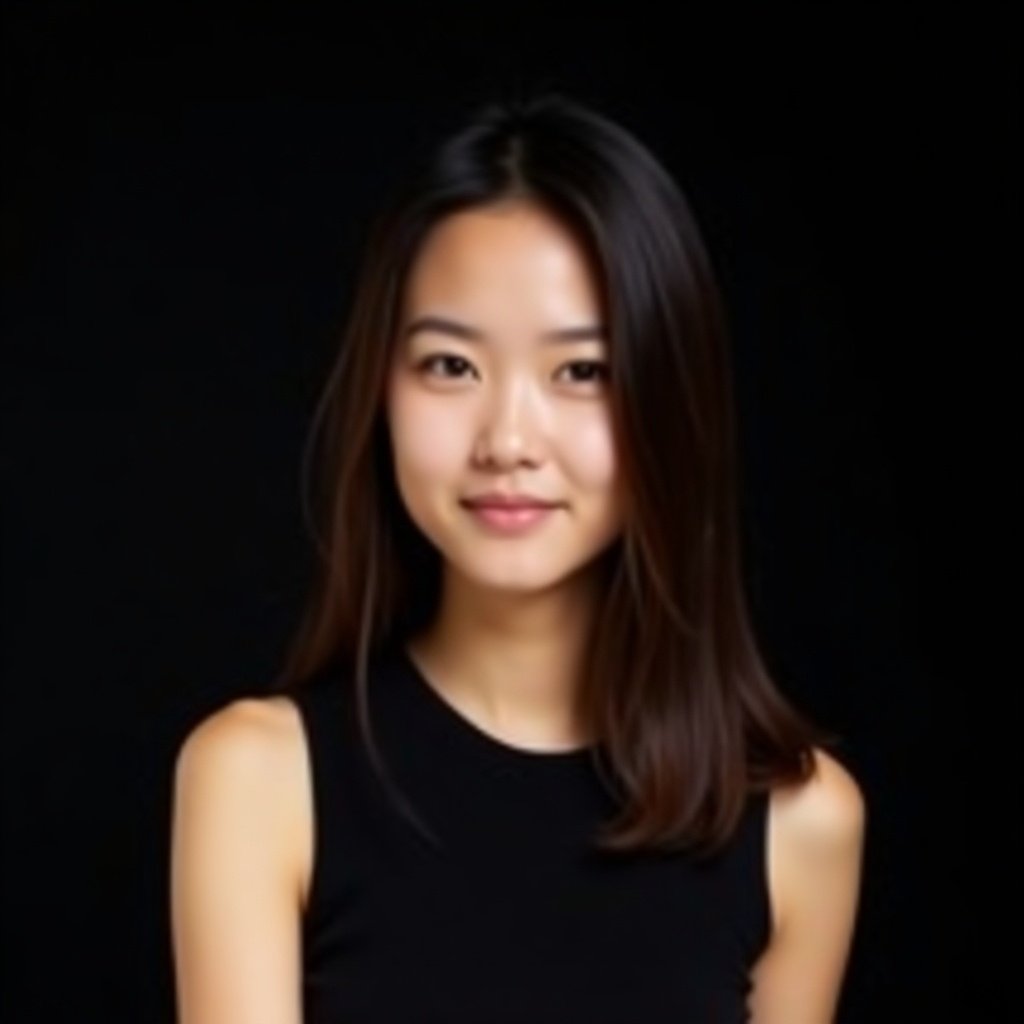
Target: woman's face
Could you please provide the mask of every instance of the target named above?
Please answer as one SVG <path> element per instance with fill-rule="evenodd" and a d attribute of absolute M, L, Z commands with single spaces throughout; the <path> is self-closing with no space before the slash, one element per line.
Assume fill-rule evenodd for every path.
<path fill-rule="evenodd" d="M 582 249 L 561 223 L 537 207 L 521 204 L 458 212 L 435 225 L 418 252 L 408 276 L 388 383 L 387 408 L 397 486 L 411 518 L 453 568 L 479 585 L 526 592 L 554 584 L 589 563 L 615 539 L 623 526 L 610 415 L 608 347 L 598 291 Z M 558 504 L 528 530 L 505 533 L 490 527 L 462 503 L 490 490 L 529 495 Z M 572 328 L 576 336 L 551 339 Z"/>

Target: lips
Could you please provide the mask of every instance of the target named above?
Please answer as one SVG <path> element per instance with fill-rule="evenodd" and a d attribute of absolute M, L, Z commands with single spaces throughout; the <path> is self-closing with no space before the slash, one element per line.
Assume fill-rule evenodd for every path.
<path fill-rule="evenodd" d="M 549 519 L 554 507 L 548 504 L 524 504 L 520 502 L 513 506 L 475 503 L 463 503 L 480 526 L 492 533 L 508 536 L 519 535 L 533 530 Z"/>
<path fill-rule="evenodd" d="M 473 501 L 466 501 L 462 503 L 471 508 L 480 508 L 504 510 L 544 509 L 555 507 L 553 503 L 538 501 L 507 501 L 488 499 L 482 499 Z"/>
<path fill-rule="evenodd" d="M 536 509 L 547 509 L 557 507 L 560 503 L 529 494 L 512 494 L 497 492 L 488 492 L 475 497 L 461 500 L 463 505 L 473 508 L 485 508 L 509 510 Z"/>

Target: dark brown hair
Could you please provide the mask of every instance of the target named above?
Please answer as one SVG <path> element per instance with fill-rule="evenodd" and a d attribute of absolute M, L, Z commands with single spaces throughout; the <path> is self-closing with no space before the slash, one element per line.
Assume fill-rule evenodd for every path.
<path fill-rule="evenodd" d="M 578 236 L 599 276 L 610 336 L 612 419 L 628 510 L 623 534 L 602 556 L 604 588 L 592 626 L 583 683 L 588 728 L 601 740 L 596 764 L 618 790 L 620 813 L 596 839 L 605 850 L 688 850 L 699 855 L 716 853 L 735 831 L 749 793 L 809 778 L 814 772 L 813 746 L 838 743 L 788 702 L 767 671 L 751 628 L 741 575 L 736 443 L 727 320 L 706 247 L 682 191 L 651 152 L 624 128 L 562 92 L 488 102 L 420 162 L 372 223 L 342 344 L 314 415 L 310 440 L 321 430 L 322 451 L 312 524 L 319 557 L 314 585 L 275 688 L 289 690 L 337 660 L 354 667 L 361 729 L 383 779 L 388 775 L 372 740 L 367 709 L 367 665 L 374 652 L 429 621 L 438 604 L 441 556 L 410 521 L 397 490 L 382 404 L 388 363 L 397 334 L 403 281 L 422 239 L 440 219 L 454 212 L 519 199 L 542 205 Z"/>

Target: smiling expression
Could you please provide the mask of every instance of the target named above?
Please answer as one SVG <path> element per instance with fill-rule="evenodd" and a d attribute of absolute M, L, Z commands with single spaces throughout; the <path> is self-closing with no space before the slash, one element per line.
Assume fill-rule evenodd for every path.
<path fill-rule="evenodd" d="M 622 516 L 611 422 L 609 344 L 597 285 L 584 251 L 572 233 L 554 216 L 525 202 L 458 212 L 435 224 L 418 250 L 407 277 L 388 381 L 387 410 L 397 486 L 410 517 L 450 565 L 477 582 L 502 589 L 534 589 L 554 584 L 598 556 L 621 532 Z M 463 504 L 464 499 L 492 491 L 531 495 L 557 504 L 530 528 L 509 532 L 490 525 Z"/>

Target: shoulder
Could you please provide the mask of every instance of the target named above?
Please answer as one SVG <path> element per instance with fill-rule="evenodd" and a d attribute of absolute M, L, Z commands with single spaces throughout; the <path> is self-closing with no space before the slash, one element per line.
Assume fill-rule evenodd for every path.
<path fill-rule="evenodd" d="M 281 755 L 282 750 L 295 742 L 298 712 L 292 700 L 285 697 L 239 697 L 215 710 L 199 721 L 186 735 L 178 753 L 178 763 L 213 760 L 221 761 L 241 759 L 258 762 Z"/>
<path fill-rule="evenodd" d="M 204 717 L 187 733 L 177 752 L 175 770 L 176 778 L 202 776 L 205 780 L 214 777 L 238 781 L 267 782 L 294 767 L 303 751 L 302 725 L 297 707 L 289 697 L 238 697 Z"/>
<path fill-rule="evenodd" d="M 801 784 L 778 788 L 771 795 L 770 845 L 771 883 L 776 922 L 786 917 L 787 907 L 800 901 L 803 887 L 812 883 L 815 875 L 807 870 L 813 866 L 829 863 L 854 865 L 859 859 L 866 826 L 867 804 L 861 785 L 851 771 L 837 758 L 821 748 L 814 747 L 814 774 Z"/>
<path fill-rule="evenodd" d="M 781 788 L 773 795 L 773 812 L 787 838 L 798 845 L 825 846 L 844 845 L 858 838 L 866 820 L 866 802 L 860 785 L 849 769 L 838 759 L 821 748 L 814 747 L 814 771 L 811 777 L 800 785 Z"/>
<path fill-rule="evenodd" d="M 287 698 L 245 697 L 230 702 L 198 721 L 181 743 L 175 763 L 170 869 L 170 905 L 177 999 L 183 1020 L 298 1020 L 295 997 L 301 982 L 301 947 L 297 923 L 301 918 L 304 878 L 300 856 L 307 856 L 309 827 L 303 802 L 298 711 Z"/>
<path fill-rule="evenodd" d="M 813 775 L 801 783 L 775 789 L 771 797 L 769 871 L 773 922 L 769 943 L 752 970 L 753 990 L 749 1002 L 751 1018 L 760 1022 L 833 1020 L 841 990 L 856 920 L 860 888 L 862 845 L 867 809 L 861 788 L 852 774 L 838 759 L 815 747 Z"/>
<path fill-rule="evenodd" d="M 174 791 L 178 815 L 216 817 L 223 823 L 232 822 L 248 832 L 256 828 L 273 840 L 286 866 L 301 874 L 311 809 L 308 797 L 310 784 L 300 712 L 291 698 L 283 696 L 237 698 L 208 714 L 186 734 L 177 752 L 174 768 Z"/>

